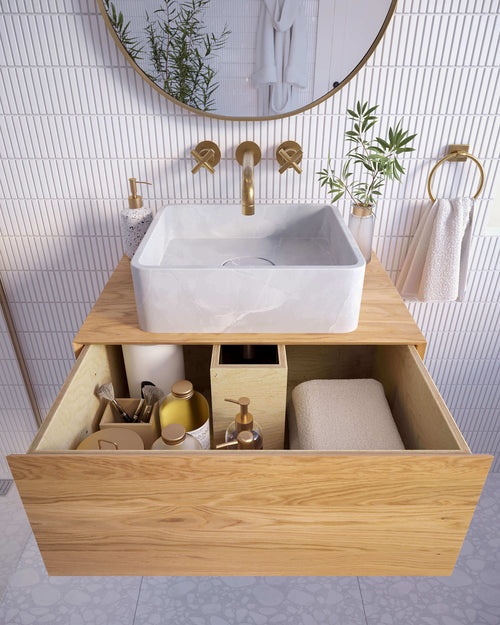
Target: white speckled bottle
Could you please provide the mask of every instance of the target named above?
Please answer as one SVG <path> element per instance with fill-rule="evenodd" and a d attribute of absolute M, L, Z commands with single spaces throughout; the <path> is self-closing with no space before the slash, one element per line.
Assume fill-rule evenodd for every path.
<path fill-rule="evenodd" d="M 137 184 L 152 184 L 150 183 L 138 181 L 134 178 L 129 178 L 129 181 L 131 194 L 128 198 L 128 208 L 123 208 L 120 212 L 120 223 L 121 233 L 125 254 L 130 258 L 132 258 L 153 219 L 152 210 L 143 207 L 142 196 L 137 194 Z"/>

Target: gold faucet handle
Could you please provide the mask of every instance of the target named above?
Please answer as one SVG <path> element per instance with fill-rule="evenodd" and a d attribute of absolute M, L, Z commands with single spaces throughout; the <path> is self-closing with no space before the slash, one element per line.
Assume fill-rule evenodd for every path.
<path fill-rule="evenodd" d="M 220 161 L 221 157 L 221 153 L 219 148 L 213 141 L 203 141 L 198 144 L 195 149 L 191 150 L 191 155 L 196 159 L 197 163 L 191 171 L 194 175 L 203 167 L 207 169 L 212 175 L 215 171 L 215 168 Z"/>
<path fill-rule="evenodd" d="M 280 165 L 279 173 L 282 174 L 287 168 L 293 168 L 299 174 L 303 173 L 298 164 L 302 161 L 303 153 L 301 146 L 297 143 L 293 141 L 285 141 L 277 148 L 276 155 L 277 160 Z"/>

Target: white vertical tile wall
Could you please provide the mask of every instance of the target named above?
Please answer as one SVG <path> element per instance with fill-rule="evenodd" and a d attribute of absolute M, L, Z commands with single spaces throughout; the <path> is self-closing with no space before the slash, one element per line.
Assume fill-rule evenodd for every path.
<path fill-rule="evenodd" d="M 429 341 L 426 363 L 474 451 L 498 452 L 500 443 L 499 392 L 499 238 L 481 234 L 498 167 L 499 124 L 498 119 L 498 0 L 401 0 L 386 35 L 366 67 L 340 94 L 310 111 L 288 119 L 253 123 L 220 121 L 191 114 L 165 100 L 138 77 L 116 49 L 93 0 L 2 0 L 0 19 L 0 203 L 0 270 L 42 414 L 46 413 L 73 362 L 71 341 L 122 254 L 117 215 L 127 196 L 127 178 L 132 175 L 155 183 L 144 199 L 156 208 L 165 202 L 238 201 L 240 169 L 233 159 L 234 149 L 241 140 L 252 139 L 262 146 L 263 160 L 256 170 L 256 198 L 277 202 L 326 200 L 314 173 L 323 166 L 329 153 L 337 159 L 342 155 L 346 108 L 362 98 L 379 104 L 384 129 L 402 116 L 405 125 L 417 132 L 416 151 L 404 162 L 409 172 L 401 185 L 389 185 L 378 210 L 375 248 L 391 277 L 395 279 L 423 209 L 427 206 L 426 183 L 431 168 L 451 143 L 468 143 L 485 168 L 486 186 L 476 206 L 469 298 L 465 303 L 411 304 L 409 308 Z M 11 396 L 2 395 L 2 452 L 16 451 L 28 444 L 31 416 L 14 374 Z M 457 163 L 442 167 L 434 183 L 440 195 L 470 194 L 479 181 L 473 165 Z M 272 158 L 276 145 L 288 138 L 297 140 L 304 147 L 303 175 L 279 174 Z M 190 150 L 202 139 L 213 139 L 222 147 L 223 159 L 214 176 L 203 171 L 193 177 Z M 3 341 L 0 364 L 3 372 L 11 370 L 11 352 Z M 347 216 L 347 204 L 339 206 Z"/>
<path fill-rule="evenodd" d="M 0 309 L 0 403 L 1 407 L 0 414 L 0 477 L 5 478 L 10 476 L 9 469 L 5 457 L 7 453 L 23 453 L 31 442 L 38 428 L 29 401 L 4 317 Z"/>

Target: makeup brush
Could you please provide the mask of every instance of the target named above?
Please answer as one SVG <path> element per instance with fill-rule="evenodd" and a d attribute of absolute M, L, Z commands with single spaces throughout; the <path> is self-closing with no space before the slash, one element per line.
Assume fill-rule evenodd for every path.
<path fill-rule="evenodd" d="M 116 400 L 114 395 L 114 391 L 112 383 L 107 383 L 97 388 L 97 395 L 113 404 L 113 405 L 120 415 L 125 422 L 130 423 L 134 420 L 130 417 L 127 413 L 119 404 Z"/>
<path fill-rule="evenodd" d="M 153 405 L 165 397 L 165 393 L 158 387 L 152 384 L 148 383 L 143 383 L 141 392 L 145 400 L 146 404 L 145 408 L 141 416 L 141 421 L 148 422 L 150 418 Z"/>

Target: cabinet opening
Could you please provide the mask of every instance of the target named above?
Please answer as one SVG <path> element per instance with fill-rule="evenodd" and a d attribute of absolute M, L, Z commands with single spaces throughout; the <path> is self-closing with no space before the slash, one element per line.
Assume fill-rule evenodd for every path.
<path fill-rule="evenodd" d="M 416 450 L 437 450 L 470 452 L 468 447 L 417 352 L 413 346 L 287 346 L 288 376 L 287 403 L 290 399 L 292 390 L 298 384 L 307 380 L 322 379 L 354 379 L 373 378 L 382 383 L 394 420 L 407 451 Z"/>
<path fill-rule="evenodd" d="M 276 345 L 222 345 L 220 349 L 219 364 L 222 365 L 275 365 L 279 364 L 278 353 L 278 349 Z"/>
<path fill-rule="evenodd" d="M 471 453 L 416 351 L 412 346 L 332 346 L 324 345 L 307 346 L 297 345 L 286 347 L 288 366 L 287 399 L 296 385 L 307 380 L 320 379 L 374 378 L 383 384 L 386 397 L 406 451 L 443 451 Z M 97 430 L 105 405 L 95 394 L 97 387 L 106 382 L 112 382 L 117 397 L 127 397 L 127 386 L 121 346 L 92 345 L 85 346 L 28 452 L 63 452 L 74 449 L 90 433 Z M 191 380 L 197 389 L 210 397 L 210 362 L 212 347 L 208 345 L 184 347 L 186 377 Z M 268 453 L 311 453 L 283 450 Z M 222 452 L 198 452 L 202 454 Z"/>

